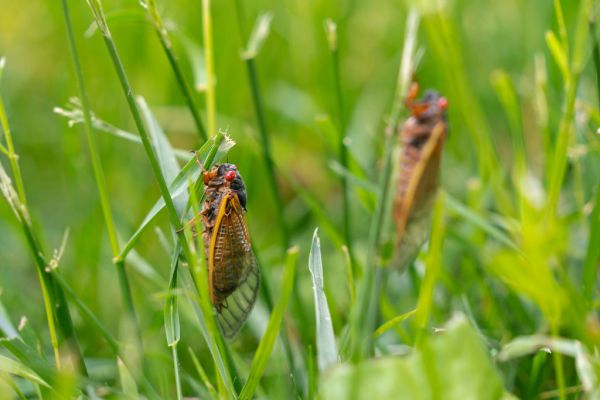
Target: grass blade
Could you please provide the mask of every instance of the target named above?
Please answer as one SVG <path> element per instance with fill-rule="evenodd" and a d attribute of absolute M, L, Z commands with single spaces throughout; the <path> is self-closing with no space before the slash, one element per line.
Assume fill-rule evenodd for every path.
<path fill-rule="evenodd" d="M 50 387 L 48 383 L 44 380 L 32 370 L 20 362 L 14 360 L 5 356 L 0 355 L 0 372 L 6 373 L 19 376 L 28 380 L 32 382 L 46 387 Z"/>
<path fill-rule="evenodd" d="M 337 347 L 330 313 L 324 289 L 323 270 L 320 246 L 320 241 L 317 228 L 314 232 L 309 257 L 309 261 L 308 265 L 312 278 L 315 307 L 317 352 L 319 370 L 323 371 L 331 365 L 336 363 L 338 359 Z"/>
<path fill-rule="evenodd" d="M 117 361 L 119 376 L 122 390 L 125 398 L 133 400 L 139 398 L 137 386 L 133 377 L 123 362 L 119 357 Z"/>
<path fill-rule="evenodd" d="M 425 278 L 423 279 L 419 293 L 415 316 L 415 321 L 419 329 L 416 342 L 417 346 L 420 345 L 428 323 L 433 305 L 433 297 L 435 285 L 441 270 L 442 262 L 442 248 L 445 231 L 444 212 L 445 194 L 442 190 L 438 195 L 433 213 L 431 235 L 429 249 L 426 259 L 426 267 Z"/>

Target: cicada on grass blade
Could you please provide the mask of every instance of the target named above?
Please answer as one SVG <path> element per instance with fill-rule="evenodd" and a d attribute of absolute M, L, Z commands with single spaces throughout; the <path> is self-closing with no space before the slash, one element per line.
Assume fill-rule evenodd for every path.
<path fill-rule="evenodd" d="M 260 273 L 257 261 L 253 252 L 245 216 L 246 212 L 246 190 L 242 178 L 234 164 L 224 163 L 213 167 L 210 171 L 204 172 L 205 194 L 204 208 L 201 212 L 203 224 L 203 241 L 208 268 L 210 299 L 217 313 L 217 320 L 223 334 L 229 338 L 235 336 L 249 315 L 255 302 L 260 283 Z"/>
<path fill-rule="evenodd" d="M 417 101 L 418 85 L 415 81 L 411 86 L 406 101 L 406 105 L 411 114 L 403 126 L 400 134 L 400 138 L 403 146 L 400 161 L 400 172 L 395 200 L 393 207 L 393 214 L 397 229 L 397 243 L 395 247 L 395 254 L 394 266 L 404 268 L 416 257 L 420 248 L 427 239 L 433 206 L 437 192 L 442 151 L 448 128 L 446 117 L 446 110 L 449 102 L 437 92 L 432 90 L 426 91 L 422 99 Z"/>

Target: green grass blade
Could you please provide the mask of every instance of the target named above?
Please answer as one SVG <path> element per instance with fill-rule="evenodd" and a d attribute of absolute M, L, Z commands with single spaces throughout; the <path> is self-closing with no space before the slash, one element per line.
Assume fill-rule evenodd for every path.
<path fill-rule="evenodd" d="M 208 391 L 210 395 L 210 397 L 214 399 L 217 398 L 216 391 L 214 387 L 210 381 L 204 369 L 196 356 L 193 351 L 191 347 L 188 347 L 189 353 L 197 372 Z"/>
<path fill-rule="evenodd" d="M 264 13 L 258 17 L 257 21 L 252 32 L 246 48 L 241 57 L 245 59 L 250 58 L 255 58 L 260 50 L 264 42 L 269 34 L 271 22 L 273 17 L 271 13 Z"/>
<path fill-rule="evenodd" d="M 213 33 L 212 27 L 211 0 L 209 0 L 201 0 L 202 6 L 202 20 L 203 36 L 205 63 L 206 67 L 205 68 L 207 77 L 206 94 L 207 123 L 208 131 L 208 137 L 215 135 L 217 131 L 216 110 L 216 78 L 214 66 Z"/>
<path fill-rule="evenodd" d="M 315 306 L 316 330 L 317 353 L 319 370 L 323 371 L 331 365 L 336 363 L 338 359 L 337 347 L 329 308 L 324 290 L 324 279 L 319 236 L 318 238 L 318 227 L 314 232 L 310 250 L 308 266 L 310 271 L 313 283 L 313 290 Z"/>
<path fill-rule="evenodd" d="M 416 309 L 399 315 L 389 320 L 383 324 L 375 331 L 374 335 L 378 337 L 396 325 L 408 319 L 416 314 Z"/>
<path fill-rule="evenodd" d="M 419 329 L 416 342 L 419 347 L 428 324 L 433 306 L 433 298 L 435 286 L 441 271 L 442 263 L 442 248 L 445 232 L 445 223 L 444 219 L 445 213 L 445 194 L 442 190 L 438 195 L 433 213 L 431 235 L 429 249 L 426 258 L 426 271 L 419 292 L 415 316 L 415 322 Z"/>
<path fill-rule="evenodd" d="M 600 190 L 597 188 L 592 212 L 589 218 L 589 231 L 587 249 L 583 267 L 583 283 L 585 299 L 586 299 L 591 307 L 593 299 L 594 291 L 596 290 L 597 274 L 597 266 L 600 260 L 600 246 L 597 244 L 600 243 Z"/>
<path fill-rule="evenodd" d="M 239 399 L 243 400 L 252 399 L 262 376 L 280 330 L 284 314 L 291 295 L 295 280 L 295 272 L 299 249 L 296 247 L 291 247 L 288 251 L 279 299 L 276 303 L 272 313 L 266 330 L 261 340 L 252 362 L 249 376 L 240 394 Z"/>
<path fill-rule="evenodd" d="M 139 107 L 142 113 L 152 145 L 160 166 L 161 171 L 167 182 L 171 182 L 175 180 L 180 171 L 173 148 L 157 120 L 149 108 L 143 97 L 138 96 L 137 101 Z M 182 215 L 188 199 L 171 196 L 174 204 L 177 211 L 178 215 Z"/>
<path fill-rule="evenodd" d="M 481 229 L 499 242 L 515 251 L 520 253 L 521 251 L 515 242 L 506 234 L 484 217 L 477 214 L 452 196 L 446 193 L 446 205 L 449 210 L 455 212 L 468 222 Z"/>
<path fill-rule="evenodd" d="M 0 372 L 16 375 L 35 383 L 46 387 L 50 387 L 49 384 L 33 371 L 22 363 L 2 355 L 0 355 Z"/>
<path fill-rule="evenodd" d="M 136 383 L 132 375 L 121 359 L 117 359 L 117 363 L 120 381 L 121 387 L 125 398 L 132 400 L 140 398 L 139 395 Z"/>
<path fill-rule="evenodd" d="M 175 292 L 177 289 L 178 264 L 180 251 L 179 245 L 176 245 L 172 255 L 170 279 L 164 309 L 164 316 L 165 332 L 168 346 L 174 346 L 180 341 L 180 325 L 178 307 L 178 296 Z"/>

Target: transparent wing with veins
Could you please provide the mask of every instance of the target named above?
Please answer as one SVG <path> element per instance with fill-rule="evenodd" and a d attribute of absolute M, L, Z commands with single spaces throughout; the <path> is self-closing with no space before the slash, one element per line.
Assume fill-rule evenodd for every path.
<path fill-rule="evenodd" d="M 238 331 L 248 316 L 255 302 L 260 283 L 260 273 L 256 259 L 252 250 L 250 239 L 245 219 L 245 211 L 241 206 L 237 196 L 233 191 L 223 195 L 219 209 L 219 215 L 213 230 L 211 254 L 209 261 L 209 281 L 211 293 L 211 300 L 217 312 L 217 320 L 223 333 L 227 337 L 233 337 Z"/>

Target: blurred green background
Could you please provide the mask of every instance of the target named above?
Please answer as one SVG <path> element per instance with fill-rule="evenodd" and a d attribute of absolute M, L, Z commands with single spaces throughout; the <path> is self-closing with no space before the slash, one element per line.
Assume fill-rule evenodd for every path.
<path fill-rule="evenodd" d="M 238 17 L 234 0 L 216 0 L 212 3 L 216 76 L 217 124 L 237 142 L 227 159 L 238 165 L 248 189 L 248 224 L 264 270 L 276 283 L 281 269 L 280 234 L 276 228 L 275 205 L 268 182 L 247 76 L 241 53 L 256 18 L 265 11 L 273 14 L 272 29 L 256 60 L 276 166 L 279 171 L 287 225 L 301 250 L 296 287 L 312 322 L 311 281 L 306 265 L 312 231 L 322 222 L 286 177 L 290 176 L 322 204 L 322 210 L 341 232 L 341 194 L 338 175 L 329 167 L 335 156 L 318 122 L 325 115 L 336 121 L 337 113 L 331 61 L 324 26 L 327 17 L 337 21 L 345 124 L 351 153 L 360 161 L 369 181 L 376 184 L 381 165 L 385 127 L 395 89 L 409 2 L 397 0 L 270 0 L 240 1 L 243 13 Z M 436 88 L 449 98 L 450 133 L 444 155 L 441 185 L 446 192 L 512 234 L 517 215 L 503 215 L 486 174 L 493 174 L 514 206 L 517 202 L 511 176 L 515 157 L 510 136 L 516 132 L 497 92 L 498 77 L 508 77 L 517 96 L 518 134 L 524 135 L 528 175 L 543 187 L 548 166 L 546 157 L 558 130 L 564 103 L 563 79 L 546 46 L 545 31 L 558 31 L 553 3 L 545 0 L 415 2 L 425 11 L 417 42 L 423 53 L 416 75 L 423 88 Z M 122 330 L 121 299 L 82 125 L 69 127 L 66 119 L 52 112 L 54 107 L 63 107 L 77 90 L 60 2 L 0 0 L 0 54 L 7 62 L 1 86 L 33 217 L 49 248 L 58 248 L 65 229 L 71 232 L 60 268 L 67 279 L 113 333 Z M 470 312 L 487 336 L 501 344 L 518 335 L 546 331 L 542 316 L 524 293 L 502 283 L 488 257 L 496 247 L 493 240 L 456 215 L 450 215 L 445 239 L 443 267 L 431 322 L 440 325 L 456 311 Z M 159 41 L 139 1 L 107 0 L 103 4 L 116 43 L 135 92 L 145 98 L 174 146 L 189 151 L 199 148 L 199 140 Z M 577 95 L 575 136 L 569 147 L 577 155 L 570 158 L 560 205 L 562 259 L 576 291 L 587 244 L 587 220 L 598 185 L 600 143 L 590 119 L 598 115 L 595 75 L 589 43 Z M 123 240 L 130 236 L 159 196 L 150 166 L 141 146 L 99 132 L 101 155 L 118 231 Z M 46 322 L 35 268 L 19 227 L 6 203 L 0 201 L 0 297 L 14 322 L 24 315 L 47 343 Z M 69 2 L 92 110 L 101 118 L 122 129 L 136 131 L 100 34 L 93 31 L 92 16 L 84 0 Z M 162 312 L 165 290 L 129 265 L 134 300 L 151 358 L 169 357 L 164 341 Z M 202 18 L 199 0 L 158 1 L 159 10 L 171 33 L 188 82 L 195 82 L 187 46 L 202 46 Z M 326 230 L 321 232 L 326 284 L 335 330 L 339 331 L 348 317 L 349 303 L 343 257 Z M 392 275 L 391 316 L 413 308 L 422 269 L 412 267 L 407 275 Z M 373 205 L 360 201 L 351 189 L 353 251 L 364 265 Z M 169 259 L 155 231 L 148 230 L 135 249 L 158 274 L 168 279 Z M 91 358 L 106 358 L 111 354 L 101 337 L 75 314 L 75 323 L 84 354 Z M 541 126 L 536 84 L 536 56 L 547 72 L 547 127 Z M 486 171 L 478 137 L 489 139 L 503 171 Z M 520 394 L 529 367 L 517 367 L 505 377 L 505 387 Z M 570 35 L 575 29 L 580 1 L 561 2 Z M 233 347 L 250 360 L 257 338 L 245 334 Z M 183 327 L 182 341 L 198 350 L 206 350 L 197 332 Z M 249 325 L 260 326 L 265 308 L 260 304 Z M 167 233 L 168 219 L 163 213 L 153 226 Z M 194 94 L 205 121 L 204 93 Z M 297 322 L 297 312 L 287 313 L 292 327 Z M 446 21 L 443 29 L 429 13 Z"/>

